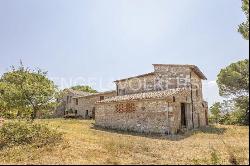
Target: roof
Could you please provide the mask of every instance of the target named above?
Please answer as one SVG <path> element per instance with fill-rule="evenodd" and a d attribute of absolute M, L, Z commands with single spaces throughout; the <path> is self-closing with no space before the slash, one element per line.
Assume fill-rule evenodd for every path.
<path fill-rule="evenodd" d="M 72 93 L 75 97 L 85 96 L 93 94 L 94 93 L 80 91 L 71 89 L 66 89 L 65 91 Z"/>
<path fill-rule="evenodd" d="M 129 77 L 127 78 L 114 81 L 115 82 L 123 81 L 135 78 L 146 77 L 144 76 L 154 75 L 155 73 L 156 72 L 152 72 L 144 74 L 131 77 Z"/>
<path fill-rule="evenodd" d="M 206 76 L 204 75 L 198 67 L 194 65 L 190 65 L 186 64 L 187 65 L 173 64 L 153 64 L 153 66 L 165 66 L 180 67 L 188 67 L 194 71 L 201 79 L 206 80 L 207 80 Z M 131 77 L 129 77 L 127 78 L 114 81 L 115 82 L 130 80 L 130 79 L 143 77 L 151 75 L 153 75 L 157 72 L 152 72 L 144 74 Z"/>
<path fill-rule="evenodd" d="M 153 66 L 165 66 L 180 67 L 188 67 L 192 69 L 201 79 L 206 80 L 208 79 L 206 77 L 202 72 L 196 65 L 184 64 L 185 65 L 177 64 L 153 64 Z"/>
<path fill-rule="evenodd" d="M 176 89 L 172 89 L 160 91 L 149 92 L 133 94 L 129 95 L 117 96 L 113 97 L 100 101 L 97 102 L 97 104 L 100 103 L 110 103 L 114 102 L 131 101 L 139 100 L 152 99 L 163 99 L 167 97 L 173 96 L 179 94 L 184 95 L 189 93 L 191 91 L 186 88 L 178 88 Z"/>
<path fill-rule="evenodd" d="M 87 97 L 96 96 L 108 94 L 115 93 L 117 92 L 114 90 L 110 91 L 108 91 L 96 93 L 92 93 L 82 96 L 76 96 L 72 98 L 80 98 Z"/>
<path fill-rule="evenodd" d="M 197 66 L 193 66 L 192 69 L 201 79 L 206 80 L 208 79 L 206 77 L 202 72 Z"/>

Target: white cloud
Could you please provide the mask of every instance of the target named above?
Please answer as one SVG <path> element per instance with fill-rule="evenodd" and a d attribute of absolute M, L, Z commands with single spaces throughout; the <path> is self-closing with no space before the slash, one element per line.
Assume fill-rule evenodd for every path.
<path fill-rule="evenodd" d="M 211 81 L 207 81 L 203 84 L 206 86 L 212 87 L 213 86 L 217 86 L 217 84 L 215 80 Z"/>

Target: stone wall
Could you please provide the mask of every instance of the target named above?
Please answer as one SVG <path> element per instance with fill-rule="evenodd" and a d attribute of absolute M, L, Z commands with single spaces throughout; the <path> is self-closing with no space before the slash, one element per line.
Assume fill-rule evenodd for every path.
<path fill-rule="evenodd" d="M 161 73 L 166 75 L 171 78 L 172 76 L 172 78 L 181 77 L 186 78 L 184 77 L 189 77 L 191 69 L 190 68 L 190 67 L 182 65 L 178 66 L 179 65 L 170 66 L 172 65 L 154 65 L 154 71 L 157 73 Z"/>
<path fill-rule="evenodd" d="M 195 128 L 199 127 L 206 126 L 205 105 L 204 107 L 203 102 L 203 98 L 202 85 L 202 81 L 193 71 L 191 75 L 192 89 L 192 97 L 193 101 L 194 121 L 194 126 Z"/>
<path fill-rule="evenodd" d="M 77 110 L 77 115 L 79 115 L 83 117 L 84 118 L 94 118 L 95 114 L 95 104 L 96 102 L 101 100 L 100 96 L 101 98 L 101 96 L 105 97 L 102 99 L 108 99 L 106 98 L 112 97 L 116 95 L 116 92 L 114 92 L 112 93 L 103 94 L 97 95 L 92 95 L 84 97 L 74 98 L 73 101 L 73 105 L 71 105 L 71 107 L 73 110 Z M 78 106 L 76 101 L 76 100 L 78 100 Z"/>
<path fill-rule="evenodd" d="M 191 113 L 190 105 L 188 96 L 175 96 L 175 102 L 173 101 L 173 97 L 169 97 L 165 99 L 153 100 L 149 100 L 129 101 L 125 102 L 105 103 L 100 103 L 96 104 L 96 125 L 107 128 L 131 131 L 150 133 L 158 133 L 163 134 L 170 133 L 175 134 L 181 127 L 181 103 L 187 103 L 187 111 L 186 113 L 187 119 L 190 119 Z M 188 120 L 187 125 L 192 128 L 192 121 Z M 129 106 L 134 105 L 134 110 L 128 109 L 127 105 Z"/>
<path fill-rule="evenodd" d="M 118 95 L 125 95 L 139 93 L 153 91 L 172 89 L 181 88 L 186 87 L 190 81 L 190 74 L 191 70 L 189 67 L 183 66 L 178 66 L 174 67 L 168 66 L 155 66 L 155 71 L 154 73 L 143 76 L 131 78 L 126 80 L 119 81 L 115 84 L 117 84 Z"/>
<path fill-rule="evenodd" d="M 155 75 L 148 75 L 143 77 L 133 78 L 131 79 L 118 82 L 117 81 L 117 85 L 118 95 L 125 95 L 139 93 L 145 92 L 154 91 L 154 85 Z"/>
<path fill-rule="evenodd" d="M 62 100 L 63 100 L 64 103 L 65 101 L 65 110 L 69 110 L 73 108 L 75 104 L 75 102 L 73 98 L 74 97 L 76 96 L 72 93 L 70 92 L 68 92 L 68 93 L 64 95 Z"/>
<path fill-rule="evenodd" d="M 95 105 L 94 107 L 95 102 L 100 100 L 100 97 L 98 96 L 93 96 L 95 97 L 82 98 L 78 98 L 78 105 L 76 105 L 75 104 L 74 109 L 77 110 L 77 114 L 83 117 L 84 118 L 92 117 L 93 115 L 94 110 L 95 112 Z"/>
<path fill-rule="evenodd" d="M 163 90 L 180 88 L 187 87 L 190 85 L 190 76 L 191 70 L 189 67 L 185 66 L 175 66 L 155 65 L 154 68 L 156 75 L 156 88 L 158 84 L 158 86 L 163 88 Z"/>
<path fill-rule="evenodd" d="M 180 87 L 192 84 L 192 93 L 193 113 L 193 117 L 191 117 L 191 119 L 193 118 L 194 128 L 200 127 L 202 126 L 206 126 L 206 114 L 205 116 L 206 111 L 206 107 L 202 104 L 204 99 L 203 100 L 202 80 L 198 75 L 187 66 L 183 66 L 173 65 L 174 66 L 168 65 L 155 65 L 154 67 L 158 77 L 162 77 L 162 80 L 168 80 L 169 78 L 173 78 L 172 83 L 177 83 L 177 87 Z M 192 106 L 191 104 L 191 108 L 192 110 Z"/>
<path fill-rule="evenodd" d="M 175 133 L 182 128 L 181 121 L 181 103 L 185 103 L 186 115 L 186 129 L 192 129 L 207 125 L 207 105 L 203 102 L 202 79 L 197 74 L 197 70 L 195 70 L 189 65 L 154 65 L 154 72 L 136 77 L 129 78 L 124 80 L 116 81 L 118 93 L 119 96 L 140 93 L 180 88 L 187 87 L 191 92 L 185 96 L 180 96 L 182 95 L 175 96 L 175 101 L 171 98 L 160 100 L 152 99 L 148 100 L 128 101 L 124 103 L 119 102 L 111 103 L 100 103 L 96 105 L 96 125 L 109 128 L 124 130 L 130 130 L 140 132 L 165 133 L 168 132 Z M 132 104 L 134 111 L 116 111 L 119 110 L 126 110 L 126 105 L 130 106 Z"/>
<path fill-rule="evenodd" d="M 94 114 L 93 113 L 95 110 L 95 102 L 100 101 L 101 98 L 99 97 L 103 96 L 104 98 L 101 99 L 106 99 L 110 97 L 116 96 L 118 94 L 114 91 L 107 92 L 92 94 L 86 94 L 86 96 L 80 96 L 68 91 L 66 91 L 64 95 L 61 100 L 62 101 L 58 101 L 60 104 L 57 108 L 54 115 L 56 117 L 61 117 L 65 114 L 63 113 L 68 110 L 72 110 L 74 115 L 74 113 L 77 113 L 75 114 L 84 118 L 94 118 Z"/>

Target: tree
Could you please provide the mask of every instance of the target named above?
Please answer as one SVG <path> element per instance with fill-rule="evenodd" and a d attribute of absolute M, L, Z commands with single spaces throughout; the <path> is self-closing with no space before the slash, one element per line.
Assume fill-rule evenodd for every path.
<path fill-rule="evenodd" d="M 39 69 L 37 70 L 30 70 L 29 68 L 25 68 L 21 62 L 18 68 L 12 66 L 12 70 L 3 74 L 3 75 L 0 79 L 0 99 L 2 103 L 5 103 L 5 109 L 14 109 L 18 110 L 17 115 L 24 114 L 28 114 L 33 121 L 37 116 L 38 112 L 43 110 L 50 109 L 54 106 L 55 102 L 55 97 L 57 93 L 57 89 L 53 82 L 47 78 L 47 72 L 44 72 Z"/>
<path fill-rule="evenodd" d="M 93 93 L 97 93 L 97 91 L 93 89 L 89 86 L 84 86 L 79 85 L 71 87 L 71 89 L 85 92 Z"/>
<path fill-rule="evenodd" d="M 247 59 L 245 60 L 239 61 L 235 63 L 233 63 L 224 69 L 222 69 L 217 77 L 217 83 L 219 87 L 219 92 L 221 96 L 228 97 L 236 97 L 245 96 L 249 94 L 249 60 Z"/>
<path fill-rule="evenodd" d="M 221 117 L 221 111 L 222 107 L 220 102 L 217 102 L 213 104 L 210 108 L 211 115 L 210 119 L 213 119 L 211 120 L 215 122 L 218 123 Z"/>
<path fill-rule="evenodd" d="M 234 101 L 230 100 L 224 100 L 220 103 L 221 105 L 221 111 L 222 115 L 225 115 L 230 113 L 230 111 L 231 113 L 234 108 Z"/>
<path fill-rule="evenodd" d="M 230 98 L 235 104 L 234 107 L 238 109 L 236 110 L 244 110 L 245 114 L 246 122 L 250 118 L 246 118 L 249 116 L 249 106 L 248 108 L 249 102 L 249 60 L 247 59 L 245 60 L 239 61 L 235 63 L 233 63 L 224 69 L 222 69 L 217 77 L 217 83 L 219 87 L 219 92 L 221 96 Z"/>
<path fill-rule="evenodd" d="M 242 0 L 242 9 L 246 16 L 247 20 L 241 24 L 239 25 L 238 30 L 242 35 L 244 39 L 249 40 L 249 0 Z"/>
<path fill-rule="evenodd" d="M 240 124 L 249 125 L 249 96 L 242 96 L 235 99 L 235 113 L 236 111 L 235 115 L 237 115 L 236 120 L 237 118 L 237 123 Z"/>

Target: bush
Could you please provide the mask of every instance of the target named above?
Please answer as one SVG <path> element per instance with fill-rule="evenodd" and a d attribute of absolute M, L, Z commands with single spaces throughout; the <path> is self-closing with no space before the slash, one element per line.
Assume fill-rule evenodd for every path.
<path fill-rule="evenodd" d="M 23 121 L 10 121 L 12 122 L 8 122 L 4 123 L 2 127 L 0 127 L 0 148 L 7 146 L 9 147 L 17 145 L 24 145 L 31 144 L 35 146 L 40 147 L 50 144 L 54 144 L 62 140 L 62 133 L 60 133 L 55 130 L 50 129 L 45 125 L 34 123 Z"/>
<path fill-rule="evenodd" d="M 209 117 L 209 123 L 212 124 L 217 123 L 225 125 L 249 125 L 249 113 L 245 114 L 247 113 L 243 110 L 235 110 L 233 111 L 220 116 L 217 120 L 212 116 Z"/>

